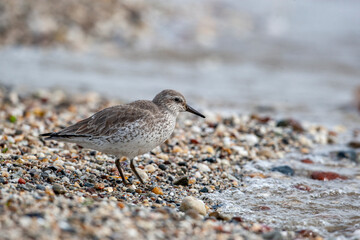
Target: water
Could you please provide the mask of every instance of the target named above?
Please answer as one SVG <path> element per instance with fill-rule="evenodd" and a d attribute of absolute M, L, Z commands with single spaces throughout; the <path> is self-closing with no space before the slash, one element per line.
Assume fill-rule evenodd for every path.
<path fill-rule="evenodd" d="M 265 223 L 272 227 L 296 230 L 310 229 L 326 237 L 354 237 L 354 231 L 360 228 L 360 167 L 349 161 L 335 161 L 329 155 L 330 151 L 348 149 L 344 146 L 351 138 L 352 129 L 359 128 L 360 116 L 354 105 L 354 91 L 360 84 L 360 1 L 353 0 L 345 1 L 336 0 L 328 1 L 235 1 L 231 0 L 219 1 L 214 0 L 197 2 L 187 1 L 185 9 L 183 1 L 162 2 L 165 8 L 178 13 L 178 17 L 156 18 L 149 19 L 150 24 L 155 24 L 153 37 L 143 39 L 132 50 L 120 49 L 117 53 L 105 51 L 102 47 L 84 53 L 61 49 L 44 49 L 24 47 L 9 47 L 0 49 L 0 83 L 15 86 L 19 92 L 27 92 L 42 88 L 59 87 L 71 92 L 86 91 L 95 91 L 105 96 L 130 101 L 141 98 L 150 99 L 159 91 L 166 88 L 176 89 L 183 93 L 194 107 L 225 113 L 247 113 L 256 112 L 278 118 L 293 117 L 303 122 L 321 123 L 331 127 L 342 124 L 348 128 L 338 146 L 319 148 L 310 156 L 316 163 L 309 166 L 298 161 L 305 156 L 293 154 L 276 161 L 254 161 L 244 166 L 244 172 L 262 172 L 272 176 L 264 179 L 243 178 L 245 186 L 208 196 L 222 205 L 221 210 L 238 215 L 249 221 Z M 313 170 L 327 170 L 350 176 L 349 180 L 338 180 L 325 182 L 312 180 L 307 175 Z M 213 22 L 213 34 L 201 35 L 199 41 L 194 41 L 200 16 L 205 16 Z M 295 176 L 289 178 L 269 171 L 272 167 L 287 164 L 295 170 Z M 308 192 L 293 188 L 298 184 L 308 185 L 312 190 Z M 259 206 L 268 206 L 270 210 L 258 210 Z"/>
<path fill-rule="evenodd" d="M 348 160 L 344 160 L 340 162 L 332 160 L 329 155 L 329 149 L 324 149 L 306 157 L 310 157 L 316 163 L 312 164 L 304 164 L 299 161 L 305 157 L 297 154 L 290 154 L 284 159 L 275 162 L 263 161 L 259 161 L 251 162 L 244 166 L 244 172 L 259 172 L 271 176 L 268 178 L 254 178 L 246 177 L 242 180 L 245 186 L 238 189 L 227 190 L 221 193 L 208 194 L 208 197 L 221 206 L 218 210 L 241 216 L 245 221 L 256 222 L 261 222 L 275 228 L 282 230 L 292 230 L 297 231 L 305 229 L 314 231 L 327 238 L 334 237 L 354 237 L 353 232 L 360 228 L 360 190 L 359 186 L 360 169 L 352 162 Z M 351 177 L 353 179 L 345 180 L 321 181 L 311 179 L 308 177 L 311 171 L 335 171 L 340 174 Z M 292 167 L 295 171 L 295 176 L 291 177 L 287 177 L 279 173 L 270 171 L 271 167 L 284 165 L 285 164 Z M 295 188 L 298 185 L 310 187 L 310 191 L 302 190 Z M 266 207 L 266 209 L 261 210 L 261 207 Z"/>

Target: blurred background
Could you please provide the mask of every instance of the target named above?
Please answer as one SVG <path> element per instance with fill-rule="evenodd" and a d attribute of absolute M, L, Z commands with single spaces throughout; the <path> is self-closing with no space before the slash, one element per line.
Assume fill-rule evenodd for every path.
<path fill-rule="evenodd" d="M 104 96 L 127 101 L 138 99 L 150 99 L 162 89 L 171 88 L 182 92 L 194 106 L 216 111 L 241 113 L 256 112 L 267 114 L 296 117 L 305 120 L 333 124 L 359 124 L 359 115 L 356 109 L 360 107 L 360 0 L 322 0 L 316 1 L 252 0 L 200 0 L 196 1 L 180 0 L 167 1 L 153 0 L 104 0 L 100 1 L 82 0 L 49 1 L 45 0 L 1 0 L 0 5 L 0 84 L 13 87 L 22 94 L 42 88 L 60 88 L 72 93 L 87 91 L 95 91 Z"/>

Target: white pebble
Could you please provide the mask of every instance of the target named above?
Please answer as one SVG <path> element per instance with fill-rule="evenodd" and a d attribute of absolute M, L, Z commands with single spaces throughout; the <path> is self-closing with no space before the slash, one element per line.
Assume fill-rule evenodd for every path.
<path fill-rule="evenodd" d="M 236 151 L 239 155 L 243 157 L 247 157 L 249 155 L 245 148 L 240 146 L 233 146 L 232 149 Z"/>
<path fill-rule="evenodd" d="M 259 141 L 258 137 L 256 135 L 250 134 L 248 134 L 244 136 L 243 139 L 251 146 L 252 146 L 258 143 Z"/>
<path fill-rule="evenodd" d="M 183 199 L 180 206 L 180 210 L 184 212 L 185 212 L 189 210 L 194 210 L 200 214 L 202 215 L 206 215 L 206 210 L 204 202 L 193 197 L 189 196 Z"/>
<path fill-rule="evenodd" d="M 154 165 L 152 164 L 145 166 L 145 171 L 149 173 L 152 173 L 156 171 L 156 169 Z"/>
<path fill-rule="evenodd" d="M 146 182 L 147 180 L 148 182 L 149 178 L 146 172 L 143 170 L 139 168 L 136 168 L 136 169 L 138 173 L 142 179 L 142 180 Z"/>
<path fill-rule="evenodd" d="M 197 166 L 199 170 L 199 171 L 204 172 L 210 172 L 211 170 L 208 166 L 202 163 L 199 163 Z"/>

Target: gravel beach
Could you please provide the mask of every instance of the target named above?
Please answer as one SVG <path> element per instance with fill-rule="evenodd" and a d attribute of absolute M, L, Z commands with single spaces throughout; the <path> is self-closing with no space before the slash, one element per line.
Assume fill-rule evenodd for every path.
<path fill-rule="evenodd" d="M 265 178 L 270 177 L 258 172 L 244 171 L 242 165 L 257 159 L 273 161 L 281 158 L 290 151 L 305 154 L 310 153 L 314 146 L 332 144 L 337 141 L 337 131 L 329 130 L 322 126 L 304 125 L 292 119 L 275 120 L 270 116 L 244 115 L 222 116 L 205 111 L 206 120 L 199 120 L 189 114 L 182 114 L 172 137 L 159 147 L 149 153 L 138 157 L 137 164 L 142 177 L 147 180 L 143 187 L 131 173 L 127 160 L 122 163 L 131 186 L 123 186 L 114 163 L 115 158 L 74 145 L 51 141 L 46 143 L 39 138 L 39 134 L 60 129 L 84 118 L 101 109 L 119 103 L 101 97 L 94 93 L 85 93 L 74 95 L 68 95 L 61 91 L 39 91 L 31 95 L 23 96 L 2 87 L 0 94 L 1 109 L 0 142 L 1 151 L 0 164 L 1 168 L 0 181 L 0 239 L 76 239 L 80 238 L 103 239 L 117 239 L 126 238 L 149 239 L 286 239 L 300 238 L 323 239 L 316 233 L 305 229 L 288 230 L 286 226 L 281 229 L 274 229 L 270 226 L 261 223 L 245 221 L 240 215 L 233 215 L 216 211 L 219 207 L 207 196 L 211 193 L 246 187 L 243 182 L 244 178 Z M 272 170 L 291 175 L 291 168 L 284 167 Z M 348 176 L 338 175 L 334 178 L 344 179 Z M 294 186 L 299 189 L 306 190 L 306 186 Z"/>

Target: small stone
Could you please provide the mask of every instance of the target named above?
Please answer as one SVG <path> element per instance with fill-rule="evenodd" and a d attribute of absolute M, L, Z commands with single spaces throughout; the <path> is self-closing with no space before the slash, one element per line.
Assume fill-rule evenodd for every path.
<path fill-rule="evenodd" d="M 208 188 L 205 187 L 203 188 L 198 192 L 207 193 L 209 192 Z"/>
<path fill-rule="evenodd" d="M 307 164 L 313 164 L 314 163 L 311 159 L 307 158 L 306 159 L 302 159 L 301 162 Z"/>
<path fill-rule="evenodd" d="M 275 155 L 273 151 L 267 149 L 264 149 L 260 150 L 257 154 L 258 156 L 262 156 L 268 159 L 274 159 L 275 157 Z"/>
<path fill-rule="evenodd" d="M 186 212 L 191 209 L 195 210 L 196 211 L 200 214 L 202 215 L 206 215 L 206 208 L 204 202 L 195 198 L 191 196 L 188 196 L 183 199 L 180 206 L 180 210 L 184 212 Z"/>
<path fill-rule="evenodd" d="M 61 166 L 61 168 L 64 164 L 64 161 L 60 160 L 56 160 L 53 164 L 55 166 Z"/>
<path fill-rule="evenodd" d="M 343 176 L 338 174 L 334 172 L 333 172 L 316 171 L 311 174 L 311 178 L 316 180 L 327 181 L 331 180 L 340 179 L 344 180 L 349 179 L 345 176 Z"/>
<path fill-rule="evenodd" d="M 99 190 L 103 190 L 105 188 L 105 184 L 103 183 L 96 183 L 95 186 L 96 189 Z"/>
<path fill-rule="evenodd" d="M 167 168 L 167 166 L 163 164 L 161 164 L 158 166 L 161 170 L 165 171 Z"/>
<path fill-rule="evenodd" d="M 348 146 L 352 148 L 360 148 L 360 141 L 352 141 L 348 143 Z"/>
<path fill-rule="evenodd" d="M 198 171 L 196 173 L 195 171 L 194 177 L 197 179 L 201 179 L 202 177 L 201 173 Z"/>
<path fill-rule="evenodd" d="M 244 136 L 244 140 L 251 146 L 252 146 L 258 143 L 259 142 L 259 138 L 255 135 L 251 134 L 248 134 Z"/>
<path fill-rule="evenodd" d="M 277 127 L 291 127 L 294 131 L 302 133 L 303 131 L 304 133 L 304 130 L 300 123 L 293 119 L 284 119 L 286 120 L 282 120 L 277 123 Z"/>
<path fill-rule="evenodd" d="M 62 194 L 66 193 L 66 189 L 62 185 L 58 184 L 54 183 L 56 184 L 53 184 L 53 190 L 55 194 Z"/>
<path fill-rule="evenodd" d="M 119 202 L 118 201 L 117 206 L 121 209 L 125 208 L 125 204 L 123 202 Z"/>
<path fill-rule="evenodd" d="M 224 179 L 228 177 L 228 174 L 225 172 L 224 171 L 221 175 L 221 179 L 222 177 Z"/>
<path fill-rule="evenodd" d="M 6 171 L 2 171 L 2 175 L 1 173 L 2 177 L 8 178 L 9 177 L 9 173 Z"/>
<path fill-rule="evenodd" d="M 18 181 L 19 184 L 25 184 L 26 182 L 23 178 L 19 178 Z"/>
<path fill-rule="evenodd" d="M 163 191 L 162 190 L 160 187 L 154 187 L 152 190 L 152 192 L 158 195 L 163 195 Z"/>
<path fill-rule="evenodd" d="M 208 166 L 202 163 L 199 163 L 197 166 L 200 172 L 210 172 L 211 170 Z"/>
<path fill-rule="evenodd" d="M 294 187 L 300 190 L 310 192 L 311 190 L 312 189 L 308 186 L 304 184 L 300 184 L 300 183 L 294 186 Z"/>
<path fill-rule="evenodd" d="M 143 170 L 139 168 L 136 168 L 136 169 L 138 173 L 142 179 L 142 180 L 146 182 L 147 181 L 149 181 L 149 178 L 146 172 Z"/>
<path fill-rule="evenodd" d="M 187 176 L 183 176 L 185 177 L 181 177 L 181 178 L 174 181 L 174 185 L 178 185 L 187 186 L 189 185 L 189 181 Z"/>
<path fill-rule="evenodd" d="M 206 158 L 202 161 L 206 161 L 210 163 L 216 163 L 217 162 L 216 158 L 212 157 L 208 157 L 210 158 Z"/>
<path fill-rule="evenodd" d="M 284 174 L 289 176 L 293 176 L 294 174 L 294 170 L 290 167 L 286 165 L 282 166 L 274 167 L 270 170 L 273 171 L 275 171 L 280 172 Z"/>
<path fill-rule="evenodd" d="M 172 152 L 175 153 L 183 153 L 183 149 L 181 147 L 177 146 L 174 147 Z"/>
<path fill-rule="evenodd" d="M 196 182 L 196 178 L 190 178 L 188 182 L 190 185 L 193 184 L 197 183 Z"/>
<path fill-rule="evenodd" d="M 163 153 L 160 153 L 156 155 L 157 157 L 164 160 L 164 161 L 168 161 L 169 159 L 168 155 Z"/>
<path fill-rule="evenodd" d="M 177 165 L 182 166 L 187 166 L 187 162 L 183 161 L 177 163 L 179 164 Z"/>
<path fill-rule="evenodd" d="M 149 173 L 152 173 L 156 171 L 156 169 L 154 165 L 152 164 L 145 166 L 145 171 Z"/>
<path fill-rule="evenodd" d="M 43 185 L 37 184 L 36 187 L 36 189 L 44 191 L 46 189 Z"/>
<path fill-rule="evenodd" d="M 208 154 L 214 155 L 215 151 L 213 148 L 214 147 L 209 146 L 205 146 L 203 150 L 204 153 L 210 153 Z"/>
<path fill-rule="evenodd" d="M 232 218 L 233 217 L 229 214 L 222 213 L 220 212 L 215 212 L 217 211 L 210 213 L 209 216 L 212 217 L 216 218 L 218 220 L 226 221 L 230 221 Z"/>
<path fill-rule="evenodd" d="M 297 232 L 297 237 L 302 238 L 313 239 L 317 239 L 318 235 L 318 234 L 310 230 L 301 230 Z"/>
<path fill-rule="evenodd" d="M 349 151 L 343 150 L 345 151 L 335 151 L 330 153 L 330 156 L 335 159 L 338 160 L 349 159 L 349 160 L 354 162 L 358 162 L 356 154 L 357 153 L 353 150 L 347 150 Z"/>

